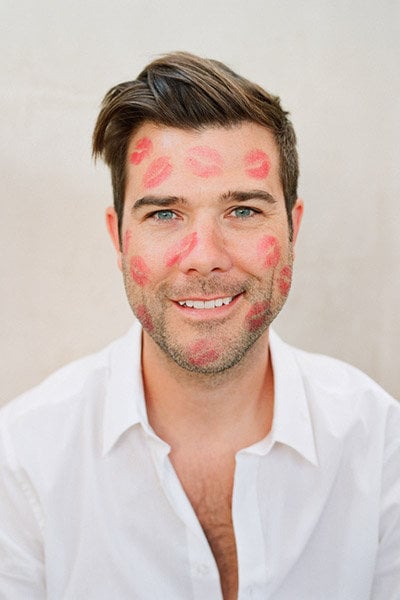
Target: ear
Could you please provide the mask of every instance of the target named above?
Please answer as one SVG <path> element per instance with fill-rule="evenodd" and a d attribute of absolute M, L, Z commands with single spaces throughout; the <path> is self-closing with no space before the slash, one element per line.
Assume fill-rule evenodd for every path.
<path fill-rule="evenodd" d="M 293 237 L 293 246 L 295 245 L 296 241 L 299 231 L 303 215 L 304 209 L 304 203 L 302 199 L 297 199 L 292 210 L 292 215 Z"/>
<path fill-rule="evenodd" d="M 118 218 L 115 209 L 112 207 L 108 207 L 105 214 L 106 218 L 106 223 L 107 229 L 114 247 L 117 254 L 117 260 L 118 268 L 122 271 L 122 256 L 120 244 L 118 222 Z"/>

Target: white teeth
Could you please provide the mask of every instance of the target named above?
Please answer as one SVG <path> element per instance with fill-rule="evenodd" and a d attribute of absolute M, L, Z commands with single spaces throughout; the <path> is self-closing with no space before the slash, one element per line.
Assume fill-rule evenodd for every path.
<path fill-rule="evenodd" d="M 190 308 L 201 309 L 211 309 L 216 307 L 220 307 L 223 305 L 228 305 L 233 299 L 233 297 L 224 297 L 226 298 L 221 298 L 213 300 L 203 301 L 197 300 L 193 300 L 179 301 L 180 306 L 185 306 Z"/>

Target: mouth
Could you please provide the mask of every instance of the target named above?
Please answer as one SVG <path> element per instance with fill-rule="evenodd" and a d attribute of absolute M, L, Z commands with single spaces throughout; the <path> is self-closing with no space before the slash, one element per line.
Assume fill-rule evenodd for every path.
<path fill-rule="evenodd" d="M 237 305 L 244 294 L 244 292 L 239 293 L 231 296 L 223 296 L 211 298 L 202 298 L 196 297 L 180 299 L 175 301 L 175 305 L 182 314 L 191 319 L 199 320 L 220 319 L 225 319 Z"/>
<path fill-rule="evenodd" d="M 178 301 L 178 304 L 183 307 L 192 308 L 199 310 L 220 308 L 220 307 L 229 305 L 237 296 L 230 296 L 228 297 L 224 297 L 212 299 L 203 300 L 195 299 L 187 299 Z"/>

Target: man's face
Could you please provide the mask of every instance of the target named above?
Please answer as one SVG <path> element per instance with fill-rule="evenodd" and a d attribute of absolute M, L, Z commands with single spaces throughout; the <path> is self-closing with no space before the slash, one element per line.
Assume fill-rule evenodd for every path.
<path fill-rule="evenodd" d="M 293 252 L 279 171 L 279 153 L 272 135 L 266 128 L 252 123 L 243 123 L 230 128 L 212 127 L 199 131 L 170 128 L 147 123 L 140 128 L 131 140 L 127 155 L 127 184 L 122 229 L 121 252 L 118 246 L 118 227 L 115 212 L 110 208 L 107 215 L 109 228 L 118 252 L 128 298 L 133 311 L 144 326 L 144 336 L 150 336 L 166 354 L 180 366 L 191 371 L 216 374 L 238 363 L 263 334 L 283 306 L 290 288 Z M 301 218 L 302 204 L 299 200 L 293 210 L 293 232 L 295 241 Z"/>

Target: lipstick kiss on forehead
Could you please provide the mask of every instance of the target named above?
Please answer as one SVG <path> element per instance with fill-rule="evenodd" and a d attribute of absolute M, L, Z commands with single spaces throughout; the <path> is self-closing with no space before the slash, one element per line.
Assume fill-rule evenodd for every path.
<path fill-rule="evenodd" d="M 161 156 L 152 161 L 145 173 L 143 177 L 142 183 L 145 189 L 152 188 L 157 186 L 164 182 L 171 174 L 173 169 L 172 165 L 170 162 L 169 157 L 165 156 Z"/>
<path fill-rule="evenodd" d="M 187 158 L 186 158 L 185 163 L 192 172 L 196 175 L 203 178 L 219 175 L 222 173 L 223 160 L 220 154 L 213 148 L 206 146 L 197 146 L 189 149 Z"/>
<path fill-rule="evenodd" d="M 146 137 L 139 139 L 130 157 L 130 162 L 135 165 L 139 165 L 143 160 L 151 154 L 153 147 L 153 145 L 150 139 Z"/>
<path fill-rule="evenodd" d="M 258 179 L 262 179 L 266 178 L 270 170 L 270 161 L 266 153 L 260 149 L 254 149 L 245 155 L 244 161 L 246 169 L 245 170 L 246 174 L 254 178 Z"/>

